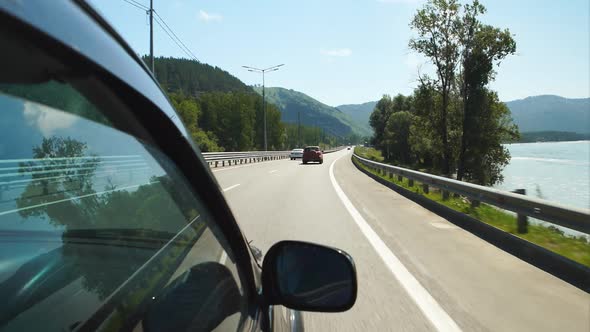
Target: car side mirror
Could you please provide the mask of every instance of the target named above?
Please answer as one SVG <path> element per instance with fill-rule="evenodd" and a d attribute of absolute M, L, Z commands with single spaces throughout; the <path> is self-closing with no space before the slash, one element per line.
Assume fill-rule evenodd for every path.
<path fill-rule="evenodd" d="M 353 259 L 344 251 L 337 249 L 305 242 L 293 241 L 281 241 L 272 246 L 264 258 L 262 273 L 263 295 L 269 304 L 278 304 L 295 310 L 325 312 L 340 312 L 348 310 L 354 305 L 357 295 L 357 284 L 356 271 Z"/>

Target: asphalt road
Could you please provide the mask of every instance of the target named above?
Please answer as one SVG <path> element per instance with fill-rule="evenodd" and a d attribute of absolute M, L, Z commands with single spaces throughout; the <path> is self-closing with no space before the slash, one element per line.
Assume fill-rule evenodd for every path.
<path fill-rule="evenodd" d="M 332 314 L 304 313 L 304 320 L 307 331 L 590 331 L 590 295 L 504 252 L 379 184 L 357 170 L 350 160 L 351 151 L 343 151 L 325 155 L 323 165 L 313 164 L 304 165 L 299 161 L 282 160 L 218 169 L 214 172 L 246 237 L 265 252 L 275 242 L 285 239 L 311 241 L 340 248 L 352 255 L 356 264 L 359 283 L 358 300 L 349 312 Z"/>

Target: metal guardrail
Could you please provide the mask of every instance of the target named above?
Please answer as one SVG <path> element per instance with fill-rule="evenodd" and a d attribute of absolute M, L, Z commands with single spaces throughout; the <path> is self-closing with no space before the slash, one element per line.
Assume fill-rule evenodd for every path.
<path fill-rule="evenodd" d="M 240 164 L 283 159 L 289 158 L 291 150 L 287 151 L 254 151 L 232 152 L 210 152 L 202 153 L 203 157 L 210 167 L 226 166 L 226 162 L 228 166 Z M 323 154 L 339 151 L 344 147 L 339 147 L 333 149 L 325 150 Z"/>
<path fill-rule="evenodd" d="M 565 206 L 560 204 L 541 199 L 503 191 L 483 186 L 407 169 L 373 161 L 353 154 L 354 158 L 362 164 L 383 174 L 387 173 L 390 178 L 394 175 L 408 178 L 412 187 L 414 181 L 421 182 L 427 192 L 429 185 L 438 188 L 444 192 L 451 192 L 468 198 L 473 202 L 482 202 L 523 215 L 529 216 L 584 233 L 590 234 L 590 210 Z"/>
<path fill-rule="evenodd" d="M 247 151 L 243 152 L 220 152 L 202 153 L 203 157 L 210 167 L 226 166 L 226 165 L 235 165 L 239 164 L 282 159 L 288 158 L 290 151 Z"/>

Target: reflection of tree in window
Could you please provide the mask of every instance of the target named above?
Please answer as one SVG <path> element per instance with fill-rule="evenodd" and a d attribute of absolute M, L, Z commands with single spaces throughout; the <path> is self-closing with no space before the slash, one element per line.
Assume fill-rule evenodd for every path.
<path fill-rule="evenodd" d="M 92 216 L 98 208 L 98 202 L 92 186 L 92 178 L 100 159 L 94 156 L 85 157 L 87 144 L 71 138 L 54 137 L 44 138 L 41 144 L 33 148 L 33 157 L 40 161 L 20 163 L 19 173 L 31 176 L 31 180 L 16 202 L 21 216 L 26 218 L 34 216 L 43 218 L 47 216 L 52 224 L 57 225 L 84 227 L 83 223 L 92 220 Z M 83 199 L 77 200 L 73 198 L 87 196 Z M 61 202 L 57 204 L 49 204 L 57 201 Z"/>
<path fill-rule="evenodd" d="M 96 188 L 95 172 L 102 162 L 99 157 L 87 155 L 87 144 L 71 138 L 54 137 L 44 138 L 41 144 L 33 148 L 33 157 L 39 161 L 21 163 L 19 171 L 22 175 L 31 175 L 31 181 L 17 200 L 20 215 L 25 218 L 34 216 L 48 219 L 53 225 L 65 226 L 67 230 L 97 228 L 147 229 L 175 233 L 197 214 L 194 202 L 187 193 L 180 192 L 168 176 L 151 177 L 148 183 L 139 183 L 130 190 L 118 190 L 118 185 L 112 181 L 106 181 L 104 188 Z M 97 193 L 96 190 L 105 190 Z"/>
<path fill-rule="evenodd" d="M 138 183 L 130 189 L 128 183 L 119 188 L 116 181 L 106 180 L 103 188 L 98 187 L 95 175 L 103 163 L 101 158 L 89 154 L 87 144 L 74 139 L 54 136 L 43 140 L 39 146 L 33 147 L 33 157 L 37 160 L 20 164 L 20 174 L 32 177 L 29 184 L 17 200 L 20 215 L 24 218 L 35 217 L 48 219 L 52 225 L 65 227 L 62 247 L 54 250 L 51 254 L 37 257 L 38 266 L 49 266 L 51 271 L 47 271 L 55 283 L 45 282 L 36 289 L 36 295 L 49 294 L 74 278 L 81 277 L 83 287 L 104 300 L 193 219 L 198 216 L 196 200 L 188 188 L 168 175 L 151 177 L 147 183 Z M 137 275 L 131 288 L 125 291 L 125 299 L 117 307 L 119 313 L 130 312 L 170 278 L 185 254 L 187 249 L 191 248 L 204 229 L 204 224 L 200 223 L 183 232 L 149 267 Z M 32 296 L 23 306 L 30 305 L 29 301 L 37 302 L 46 295 L 39 297 Z M 20 275 L 34 268 L 31 264 L 24 264 Z M 10 282 L 27 283 L 25 279 L 19 280 L 15 279 Z"/>

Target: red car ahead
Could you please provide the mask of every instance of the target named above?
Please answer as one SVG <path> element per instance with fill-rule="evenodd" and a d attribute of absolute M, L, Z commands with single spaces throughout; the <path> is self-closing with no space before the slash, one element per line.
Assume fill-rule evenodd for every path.
<path fill-rule="evenodd" d="M 323 162 L 323 153 L 319 146 L 309 146 L 304 148 L 302 160 L 303 164 L 305 164 L 309 162 L 319 162 L 321 165 Z"/>

